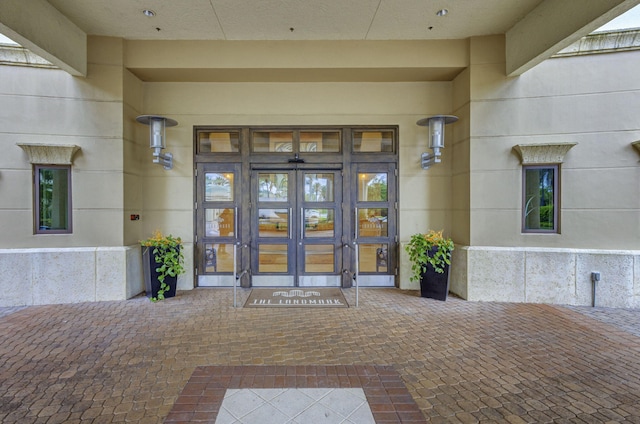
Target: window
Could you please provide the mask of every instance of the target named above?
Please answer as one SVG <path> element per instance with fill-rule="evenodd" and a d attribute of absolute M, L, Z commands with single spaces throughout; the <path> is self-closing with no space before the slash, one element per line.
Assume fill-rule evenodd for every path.
<path fill-rule="evenodd" d="M 35 165 L 35 194 L 34 198 L 35 224 L 35 234 L 72 233 L 71 218 L 71 167 L 64 165 Z"/>
<path fill-rule="evenodd" d="M 251 152 L 257 153 L 339 153 L 341 148 L 341 132 L 329 130 L 289 131 L 279 131 L 258 131 L 252 132 L 251 141 Z"/>
<path fill-rule="evenodd" d="M 394 152 L 394 135 L 393 131 L 354 131 L 353 136 L 353 152 Z"/>
<path fill-rule="evenodd" d="M 548 165 L 536 166 L 528 165 L 523 167 L 523 219 L 522 232 L 551 233 L 559 233 L 558 211 L 559 209 L 558 194 L 559 165 Z"/>
<path fill-rule="evenodd" d="M 240 151 L 239 132 L 219 131 L 198 132 L 198 153 L 204 154 L 213 153 L 237 153 Z"/>

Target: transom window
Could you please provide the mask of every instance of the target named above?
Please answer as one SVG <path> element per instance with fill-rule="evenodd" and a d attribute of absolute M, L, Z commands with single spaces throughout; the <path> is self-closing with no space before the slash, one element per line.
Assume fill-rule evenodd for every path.
<path fill-rule="evenodd" d="M 392 131 L 382 131 L 358 130 L 353 132 L 353 152 L 393 152 L 394 144 L 394 135 Z"/>
<path fill-rule="evenodd" d="M 239 132 L 234 131 L 230 132 L 226 131 L 212 131 L 210 132 L 202 132 L 198 133 L 198 143 L 197 141 L 198 152 L 203 154 L 210 153 L 236 153 L 240 152 L 240 144 L 239 142 L 240 136 Z"/>
<path fill-rule="evenodd" d="M 316 153 L 336 153 L 340 152 L 341 142 L 340 131 L 257 131 L 252 133 L 251 142 L 251 151 L 254 153 L 289 153 L 293 152 Z"/>

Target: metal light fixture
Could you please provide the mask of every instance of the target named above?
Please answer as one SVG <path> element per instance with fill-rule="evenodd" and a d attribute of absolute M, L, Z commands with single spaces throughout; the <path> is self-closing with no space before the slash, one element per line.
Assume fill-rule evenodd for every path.
<path fill-rule="evenodd" d="M 442 162 L 440 158 L 441 154 L 440 149 L 444 148 L 444 126 L 457 121 L 458 117 L 450 115 L 436 115 L 418 120 L 416 125 L 429 127 L 429 147 L 434 152 L 430 153 L 423 153 L 421 157 L 421 165 L 422 169 L 427 169 L 434 164 Z"/>
<path fill-rule="evenodd" d="M 168 170 L 172 169 L 173 165 L 172 159 L 173 157 L 171 153 L 162 153 L 162 150 L 166 148 L 165 139 L 165 128 L 175 126 L 178 124 L 175 120 L 161 116 L 149 115 L 141 115 L 136 118 L 137 122 L 150 126 L 150 147 L 154 150 L 153 154 L 154 158 L 153 163 L 164 165 L 164 169 Z"/>

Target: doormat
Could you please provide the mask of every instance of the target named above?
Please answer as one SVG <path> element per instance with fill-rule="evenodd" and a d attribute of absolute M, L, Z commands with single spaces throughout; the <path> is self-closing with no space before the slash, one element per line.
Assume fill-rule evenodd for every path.
<path fill-rule="evenodd" d="M 293 289 L 271 288 L 252 289 L 244 307 L 308 307 L 315 308 L 338 307 L 346 308 L 348 305 L 340 288 L 299 288 Z"/>

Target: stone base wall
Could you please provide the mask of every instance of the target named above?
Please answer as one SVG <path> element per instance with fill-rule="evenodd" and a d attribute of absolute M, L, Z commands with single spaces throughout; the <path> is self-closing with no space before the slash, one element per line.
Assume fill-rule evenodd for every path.
<path fill-rule="evenodd" d="M 119 300 L 127 299 L 144 292 L 141 262 L 141 250 L 139 246 L 116 247 L 67 248 L 47 249 L 0 249 L 0 307 Z"/>
<path fill-rule="evenodd" d="M 493 301 L 539 303 L 576 305 L 592 305 L 594 299 L 591 272 L 600 272 L 601 280 L 596 283 L 595 298 L 595 305 L 601 307 L 628 308 L 640 308 L 640 251 L 626 251 L 536 248 L 508 248 L 477 246 L 457 246 L 453 254 L 450 281 L 450 291 L 470 301 Z"/>

